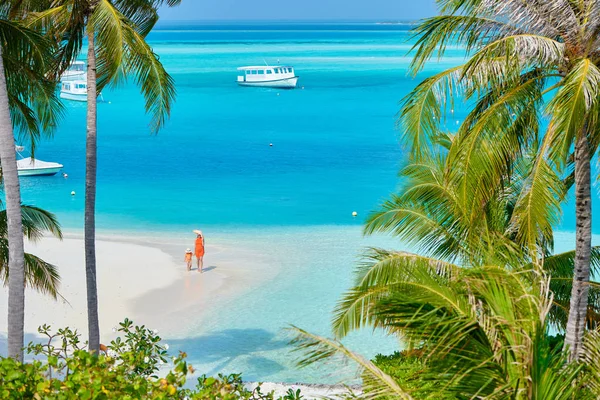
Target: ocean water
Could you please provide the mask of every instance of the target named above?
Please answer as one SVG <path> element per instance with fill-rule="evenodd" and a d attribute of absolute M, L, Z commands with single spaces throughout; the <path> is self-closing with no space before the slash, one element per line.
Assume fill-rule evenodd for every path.
<path fill-rule="evenodd" d="M 194 224 L 211 225 L 291 225 L 360 224 L 361 220 L 348 218 L 354 210 L 363 215 L 374 207 L 395 188 L 397 168 L 404 155 L 398 144 L 395 124 L 398 101 L 418 82 L 407 75 L 409 43 L 406 27 L 392 28 L 386 25 L 312 26 L 210 26 L 166 27 L 151 34 L 149 40 L 176 82 L 178 94 L 169 123 L 158 135 L 150 135 L 147 125 L 150 119 L 143 113 L 143 101 L 133 83 L 103 93 L 107 102 L 99 105 L 98 180 L 98 224 L 101 229 L 144 229 L 160 225 L 168 229 Z M 70 179 L 31 178 L 23 181 L 24 199 L 56 212 L 66 226 L 81 226 L 84 188 L 85 104 L 68 102 L 66 117 L 52 140 L 42 143 L 37 157 L 63 163 Z M 265 63 L 293 65 L 300 76 L 299 85 L 305 89 L 286 90 L 237 87 L 235 83 L 238 66 Z"/>
<path fill-rule="evenodd" d="M 359 231 L 365 216 L 396 188 L 398 167 L 407 156 L 399 144 L 395 124 L 399 101 L 424 77 L 463 61 L 463 51 L 451 48 L 443 59 L 430 63 L 416 79 L 409 75 L 411 41 L 407 26 L 366 24 L 188 25 L 161 25 L 148 39 L 176 81 L 178 94 L 169 123 L 158 135 L 150 135 L 139 90 L 131 83 L 105 90 L 99 111 L 97 224 L 101 230 L 176 235 L 199 226 L 220 244 L 253 248 L 274 260 L 275 277 L 245 298 L 209 311 L 202 322 L 194 323 L 186 338 L 171 341 L 176 347 L 185 350 L 201 373 L 243 372 L 248 380 L 331 382 L 331 370 L 295 370 L 282 329 L 291 323 L 327 336 L 332 311 L 339 296 L 349 285 L 361 248 L 366 245 L 397 245 L 392 239 L 363 239 Z M 68 102 L 66 117 L 53 138 L 42 142 L 35 157 L 64 164 L 68 178 L 22 178 L 23 200 L 55 212 L 66 229 L 78 230 L 83 226 L 85 130 L 85 103 Z M 297 90 L 237 87 L 236 67 L 266 63 L 293 65 L 300 78 Z M 364 331 L 351 336 L 346 344 L 368 357 L 397 349 L 398 342 L 381 334 Z M 567 206 L 562 230 L 573 230 L 572 206 Z M 572 235 L 564 234 L 557 247 L 569 250 Z M 459 122 L 465 115 L 458 106 L 454 116 Z"/>

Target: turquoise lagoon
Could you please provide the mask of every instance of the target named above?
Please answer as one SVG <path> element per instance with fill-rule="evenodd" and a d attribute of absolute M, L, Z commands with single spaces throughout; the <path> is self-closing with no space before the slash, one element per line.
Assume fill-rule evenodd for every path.
<path fill-rule="evenodd" d="M 179 236 L 201 226 L 211 241 L 225 246 L 249 248 L 273 261 L 273 278 L 245 296 L 205 312 L 197 324 L 190 314 L 191 328 L 180 336 L 186 339 L 166 338 L 178 349 L 184 349 L 200 373 L 243 372 L 249 380 L 335 382 L 338 370 L 326 369 L 295 370 L 283 328 L 291 324 L 328 336 L 332 310 L 341 293 L 349 287 L 361 248 L 368 245 L 398 246 L 391 238 L 362 238 L 360 228 L 364 217 L 397 187 L 397 170 L 405 156 L 394 128 L 399 101 L 419 82 L 408 75 L 410 40 L 407 26 L 366 24 L 234 24 L 190 24 L 161 25 L 148 39 L 177 83 L 178 96 L 170 121 L 158 135 L 149 135 L 141 97 L 135 85 L 127 84 L 104 92 L 107 102 L 99 105 L 98 227 L 107 232 L 136 232 L 141 236 Z M 22 179 L 24 201 L 54 211 L 68 230 L 79 231 L 83 224 L 85 121 L 85 104 L 70 102 L 65 119 L 52 140 L 43 141 L 35 157 L 63 163 L 68 177 Z M 298 90 L 243 88 L 236 86 L 236 67 L 264 63 L 293 65 L 300 77 Z M 367 356 L 398 349 L 398 342 L 366 330 L 350 336 L 347 345 Z M 462 61 L 461 49 L 450 49 L 445 58 L 429 64 L 419 79 Z M 571 249 L 572 234 L 564 234 L 556 247 Z M 465 116 L 458 107 L 453 117 L 458 121 Z M 573 223 L 569 215 L 563 229 L 571 230 Z"/>

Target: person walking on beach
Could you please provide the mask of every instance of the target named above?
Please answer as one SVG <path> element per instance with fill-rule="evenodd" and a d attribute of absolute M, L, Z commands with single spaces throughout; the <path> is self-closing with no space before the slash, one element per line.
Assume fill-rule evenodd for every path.
<path fill-rule="evenodd" d="M 205 244 L 204 237 L 202 231 L 196 230 L 194 232 L 195 234 L 196 232 L 197 236 L 195 243 L 195 255 L 197 259 L 197 262 L 198 270 L 201 274 L 203 271 L 203 257 L 205 253 Z"/>
<path fill-rule="evenodd" d="M 192 258 L 193 254 L 191 250 L 191 249 L 188 248 L 185 253 L 184 260 L 186 262 L 187 266 L 187 270 L 190 271 L 192 266 Z"/>

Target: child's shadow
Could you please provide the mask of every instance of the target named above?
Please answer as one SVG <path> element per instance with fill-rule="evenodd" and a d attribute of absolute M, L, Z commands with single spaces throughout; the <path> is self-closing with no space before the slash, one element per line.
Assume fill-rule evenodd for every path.
<path fill-rule="evenodd" d="M 217 268 L 216 266 L 208 266 L 210 267 L 202 268 L 204 269 L 201 271 L 206 272 L 213 270 Z"/>

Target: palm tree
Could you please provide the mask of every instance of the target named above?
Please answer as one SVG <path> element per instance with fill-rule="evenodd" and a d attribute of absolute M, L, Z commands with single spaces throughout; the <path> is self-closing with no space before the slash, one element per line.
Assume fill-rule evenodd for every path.
<path fill-rule="evenodd" d="M 448 44 L 459 44 L 466 48 L 468 59 L 464 64 L 442 72 L 425 80 L 404 99 L 400 121 L 405 132 L 405 139 L 413 151 L 415 161 L 426 153 L 442 127 L 447 110 L 452 110 L 457 99 L 467 99 L 472 106 L 455 139 L 461 144 L 450 156 L 455 164 L 461 164 L 463 191 L 473 184 L 485 190 L 501 183 L 506 173 L 506 165 L 528 148 L 535 146 L 539 157 L 529 175 L 530 197 L 538 202 L 537 211 L 544 213 L 544 203 L 553 202 L 556 196 L 544 181 L 550 170 L 562 174 L 569 174 L 574 163 L 576 215 L 576 253 L 571 298 L 565 344 L 572 360 L 579 358 L 584 331 L 589 289 L 591 246 L 591 187 L 590 161 L 600 142 L 599 128 L 600 104 L 600 20 L 596 17 L 600 11 L 600 1 L 546 0 L 542 1 L 498 0 L 438 0 L 442 15 L 424 20 L 415 30 L 417 40 L 412 72 L 417 73 L 432 56 L 442 56 Z M 532 237 L 520 237 L 524 246 L 539 254 Z M 540 141 L 537 131 L 544 126 L 545 131 Z"/>
<path fill-rule="evenodd" d="M 299 365 L 305 365 L 340 356 L 357 362 L 364 381 L 365 392 L 359 397 L 371 399 L 379 398 L 544 399 L 595 399 L 600 395 L 598 389 L 600 366 L 596 357 L 600 344 L 598 332 L 587 338 L 581 364 L 569 363 L 560 348 L 552 349 L 548 334 L 548 315 L 553 302 L 549 277 L 535 266 L 460 266 L 440 260 L 408 253 L 377 251 L 371 254 L 370 266 L 361 269 L 357 274 L 357 285 L 354 289 L 371 295 L 362 305 L 368 304 L 370 318 L 392 334 L 401 334 L 404 341 L 419 345 L 423 355 L 423 367 L 401 382 L 396 382 L 372 364 L 351 352 L 337 341 L 320 337 L 295 328 L 295 345 L 306 354 Z M 414 390 L 406 390 L 409 381 Z M 418 383 L 436 382 L 432 386 Z"/>
<path fill-rule="evenodd" d="M 55 125 L 61 109 L 55 93 L 55 83 L 47 77 L 47 73 L 53 65 L 51 43 L 37 33 L 28 29 L 16 22 L 7 19 L 8 2 L 3 2 L 0 6 L 0 158 L 6 203 L 8 250 L 8 264 L 11 271 L 8 280 L 9 291 L 8 308 L 8 355 L 22 361 L 23 352 L 24 312 L 24 297 L 26 269 L 22 231 L 20 189 L 17 168 L 13 127 L 17 128 L 19 134 L 24 134 L 30 136 L 33 151 L 38 136 Z"/>
<path fill-rule="evenodd" d="M 539 157 L 535 148 L 506 164 L 502 184 L 492 188 L 476 185 L 462 186 L 463 166 L 452 157 L 460 143 L 456 137 L 439 131 L 433 148 L 405 167 L 400 174 L 402 185 L 394 196 L 368 218 L 365 231 L 392 233 L 424 254 L 371 249 L 356 274 L 356 283 L 341 300 L 334 315 L 333 328 L 336 339 L 342 339 L 352 330 L 368 326 L 380 328 L 402 340 L 407 346 L 419 348 L 424 366 L 401 382 L 396 382 L 369 362 L 352 353 L 337 341 L 316 336 L 296 328 L 295 344 L 308 352 L 301 366 L 337 355 L 357 361 L 366 384 L 365 398 L 511 398 L 524 399 L 547 398 L 597 398 L 600 365 L 593 355 L 600 347 L 599 336 L 590 335 L 586 343 L 583 365 L 567 364 L 566 355 L 552 345 L 548 333 L 549 327 L 565 330 L 573 274 L 574 252 L 552 255 L 552 225 L 560 215 L 560 199 L 566 195 L 571 181 L 562 182 L 551 169 L 540 173 L 556 195 L 546 202 L 531 198 L 530 171 L 539 167 Z M 592 282 L 587 322 L 591 328 L 598 329 L 600 284 Z M 593 249 L 594 268 L 600 266 L 599 249 Z M 535 252 L 522 245 L 524 238 L 532 241 Z M 482 141 L 481 148 L 486 149 L 494 144 Z M 481 181 L 485 176 L 473 174 Z"/>
<path fill-rule="evenodd" d="M 58 291 L 60 284 L 60 278 L 57 267 L 32 254 L 24 253 L 24 266 L 25 284 L 40 292 L 48 295 L 56 299 L 59 295 Z M 62 232 L 59 224 L 54 215 L 38 207 L 26 205 L 21 205 L 23 233 L 24 237 L 30 241 L 34 242 L 42 238 L 44 234 L 48 233 L 57 238 L 62 239 Z M 3 209 L 0 213 L 0 280 L 7 284 L 10 278 L 8 224 L 7 211 Z"/>
<path fill-rule="evenodd" d="M 95 352 L 99 350 L 100 336 L 99 332 L 96 269 L 95 230 L 96 178 L 97 172 L 97 96 L 107 85 L 120 83 L 129 75 L 133 75 L 146 101 L 146 111 L 152 114 L 151 130 L 155 133 L 163 126 L 168 116 L 175 96 L 174 82 L 144 39 L 158 19 L 157 9 L 162 5 L 175 6 L 182 0 L 62 0 L 50 1 L 36 0 L 29 19 L 30 26 L 39 27 L 61 41 L 59 53 L 63 70 L 77 56 L 81 49 L 84 38 L 87 38 L 87 91 L 86 182 L 85 209 L 85 226 L 84 230 L 89 340 L 89 349 Z"/>
<path fill-rule="evenodd" d="M 560 198 L 565 196 L 569 185 L 558 180 L 551 173 L 545 180 L 554 187 L 557 197 L 550 209 L 541 207 L 545 214 L 536 211 L 536 199 L 530 200 L 531 190 L 527 177 L 537 161 L 535 155 L 516 158 L 507 170 L 511 173 L 505 176 L 502 184 L 493 188 L 493 193 L 472 185 L 463 197 L 462 172 L 449 156 L 459 144 L 454 138 L 440 133 L 444 148 L 434 155 L 423 155 L 419 161 L 410 163 L 399 172 L 402 182 L 398 195 L 394 195 L 369 217 L 365 229 L 366 233 L 391 233 L 399 238 L 404 244 L 416 247 L 422 255 L 465 265 L 534 265 L 548 274 L 554 303 L 549 314 L 549 321 L 555 329 L 562 331 L 566 329 L 573 273 L 574 252 L 552 254 L 553 239 L 551 226 L 560 214 Z M 377 323 L 367 316 L 373 315 L 367 300 L 372 293 L 354 288 L 343 300 L 338 307 L 333 325 L 336 338 L 342 338 L 351 330 L 362 326 L 367 323 Z M 593 328 L 600 325 L 600 282 L 590 282 L 588 325 Z M 531 237 L 541 254 L 532 253 L 521 245 L 522 237 Z M 593 248 L 593 269 L 598 273 L 600 265 L 600 249 Z M 377 253 L 385 254 L 381 249 Z"/>

